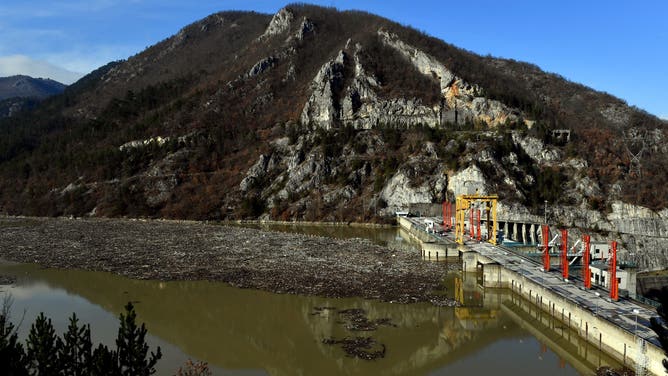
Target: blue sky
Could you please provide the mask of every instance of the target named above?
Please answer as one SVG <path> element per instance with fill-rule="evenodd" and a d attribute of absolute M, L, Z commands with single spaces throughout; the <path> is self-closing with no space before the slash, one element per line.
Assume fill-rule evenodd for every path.
<path fill-rule="evenodd" d="M 327 0 L 312 3 L 344 9 L 362 9 L 414 27 L 455 45 L 477 53 L 531 62 L 547 71 L 557 73 L 570 80 L 610 93 L 654 114 L 668 119 L 668 16 L 668 0 L 627 1 L 610 0 L 514 1 L 467 1 Z M 22 73 L 39 77 L 50 77 L 69 84 L 82 75 L 112 60 L 124 59 L 175 33 L 184 26 L 217 11 L 234 9 L 273 13 L 285 5 L 287 1 L 259 0 L 180 0 L 3 0 L 0 6 L 0 76 Z"/>

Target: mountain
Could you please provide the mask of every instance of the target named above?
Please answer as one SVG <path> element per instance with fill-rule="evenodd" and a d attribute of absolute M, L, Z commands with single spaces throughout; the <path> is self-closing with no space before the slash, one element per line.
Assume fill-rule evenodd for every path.
<path fill-rule="evenodd" d="M 0 100 L 17 97 L 24 98 L 30 98 L 43 99 L 53 95 L 62 93 L 67 86 L 56 81 L 49 79 L 37 78 L 21 75 L 15 75 L 17 76 L 4 77 L 0 77 Z"/>
<path fill-rule="evenodd" d="M 614 97 L 545 72 L 530 63 L 480 56 L 369 13 L 291 4 L 274 15 L 245 12 L 224 12 L 211 15 L 128 59 L 106 65 L 47 100 L 30 113 L 0 122 L 0 211 L 15 214 L 133 216 L 204 219 L 255 218 L 348 221 L 372 220 L 414 202 L 438 202 L 465 192 L 500 193 L 504 208 L 528 215 L 541 215 L 547 200 L 561 223 L 587 228 L 611 229 L 620 207 L 644 208 L 650 216 L 668 217 L 667 123 Z"/>
<path fill-rule="evenodd" d="M 2 100 L 0 100 L 0 118 L 9 117 L 14 116 L 23 111 L 27 111 L 33 109 L 39 104 L 40 100 L 33 98 L 28 98 L 15 97 Z"/>
<path fill-rule="evenodd" d="M 22 75 L 17 75 L 8 77 L 0 77 L 0 117 L 9 117 L 23 110 L 27 110 L 33 108 L 42 100 L 50 96 L 62 93 L 67 86 L 51 79 L 34 78 Z"/>

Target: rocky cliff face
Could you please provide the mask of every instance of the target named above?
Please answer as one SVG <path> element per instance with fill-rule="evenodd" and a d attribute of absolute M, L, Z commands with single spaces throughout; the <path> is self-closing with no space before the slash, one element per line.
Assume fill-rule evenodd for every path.
<path fill-rule="evenodd" d="M 413 203 L 438 203 L 464 193 L 497 193 L 501 198 L 500 217 L 533 222 L 541 220 L 546 199 L 549 203 L 551 221 L 621 239 L 629 258 L 632 252 L 646 270 L 666 265 L 667 150 L 668 125 L 609 96 L 566 81 L 528 64 L 478 56 L 374 15 L 293 4 L 272 15 L 242 12 L 217 13 L 183 28 L 173 36 L 124 61 L 111 63 L 68 88 L 68 93 L 32 117 L 0 125 L 0 213 L 43 215 L 143 216 L 193 219 L 264 218 L 291 220 L 377 221 Z"/>
<path fill-rule="evenodd" d="M 436 127 L 448 123 L 453 124 L 478 123 L 493 127 L 504 124 L 517 122 L 521 115 L 519 110 L 510 108 L 498 101 L 486 98 L 480 94 L 484 91 L 479 86 L 469 84 L 446 68 L 440 61 L 415 47 L 404 42 L 396 35 L 381 29 L 377 31 L 379 40 L 385 45 L 395 50 L 420 73 L 429 78 L 437 81 L 441 91 L 441 102 L 432 106 L 426 105 L 416 98 L 404 97 L 388 99 L 381 98 L 376 91 L 382 90 L 379 80 L 367 71 L 361 62 L 360 55 L 365 49 L 365 45 L 348 40 L 344 49 L 339 51 L 336 57 L 324 64 L 313 79 L 310 87 L 311 95 L 303 109 L 300 119 L 302 123 L 311 124 L 328 129 L 340 125 L 352 126 L 357 129 L 369 129 L 384 124 L 406 127 L 421 125 Z"/>
<path fill-rule="evenodd" d="M 493 127 L 498 125 L 517 121 L 520 115 L 520 110 L 509 108 L 499 101 L 487 99 L 482 95 L 483 89 L 477 85 L 468 83 L 445 67 L 443 63 L 419 49 L 404 42 L 395 34 L 388 33 L 382 29 L 377 32 L 383 43 L 395 49 L 405 57 L 424 75 L 434 77 L 439 81 L 441 92 L 445 100 L 439 111 L 441 115 L 439 123 L 448 122 L 459 124 L 467 122 L 482 122 Z"/>
<path fill-rule="evenodd" d="M 412 98 L 381 99 L 376 92 L 380 87 L 377 79 L 366 72 L 360 61 L 358 53 L 363 48 L 360 44 L 356 44 L 352 56 L 348 49 L 339 51 L 336 57 L 321 67 L 311 84 L 311 95 L 303 109 L 300 120 L 305 124 L 312 124 L 327 129 L 341 125 L 353 127 L 357 129 L 370 129 L 379 125 L 392 124 L 403 127 L 425 124 L 433 127 L 439 124 L 439 109 L 422 105 L 419 100 Z M 353 71 L 352 77 L 346 77 L 346 71 Z M 349 85 L 344 87 L 347 81 L 352 81 Z M 338 94 L 343 91 L 342 97 Z"/>

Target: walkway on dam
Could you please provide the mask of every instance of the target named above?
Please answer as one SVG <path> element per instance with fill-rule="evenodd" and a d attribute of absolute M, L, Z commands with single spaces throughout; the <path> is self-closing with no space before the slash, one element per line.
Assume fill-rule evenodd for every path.
<path fill-rule="evenodd" d="M 506 268 L 520 274 L 536 283 L 548 288 L 558 295 L 569 300 L 624 329 L 633 334 L 659 346 L 659 342 L 655 332 L 650 328 L 650 317 L 657 316 L 656 311 L 640 305 L 631 300 L 622 298 L 617 301 L 611 300 L 607 290 L 595 288 L 589 289 L 576 285 L 579 281 L 564 281 L 560 270 L 555 270 L 544 272 L 541 265 L 529 259 L 516 254 L 506 249 L 488 243 L 466 242 L 465 246 L 496 262 Z"/>
<path fill-rule="evenodd" d="M 637 336 L 660 347 L 660 343 L 656 334 L 650 327 L 650 318 L 658 316 L 654 308 L 650 308 L 625 298 L 621 298 L 617 301 L 612 301 L 607 290 L 594 287 L 590 289 L 584 289 L 582 279 L 575 279 L 565 282 L 559 269 L 544 272 L 541 264 L 529 258 L 514 252 L 510 249 L 485 242 L 465 241 L 464 245 L 457 245 L 454 241 L 454 233 L 429 232 L 429 235 L 436 241 L 442 242 L 457 247 L 463 251 L 467 248 L 480 254 L 507 269 L 517 273 L 537 284 L 549 289 L 554 293 L 588 310 L 596 315 Z M 437 223 L 443 223 L 441 218 L 412 217 L 407 219 L 418 228 L 426 232 L 425 219 L 429 219 Z"/>

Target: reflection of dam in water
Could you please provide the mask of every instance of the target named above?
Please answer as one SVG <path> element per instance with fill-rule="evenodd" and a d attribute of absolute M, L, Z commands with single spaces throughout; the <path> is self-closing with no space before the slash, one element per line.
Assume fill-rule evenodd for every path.
<path fill-rule="evenodd" d="M 477 285 L 475 275 L 452 273 L 446 282 L 446 290 L 463 298 L 463 307 L 438 307 L 427 304 L 402 305 L 357 299 L 333 299 L 274 294 L 258 291 L 237 289 L 216 283 L 202 282 L 161 282 L 132 280 L 108 274 L 70 270 L 42 270 L 32 266 L 0 266 L 0 273 L 28 276 L 14 288 L 17 299 L 16 310 L 36 304 L 28 299 L 22 302 L 21 286 L 40 284 L 46 289 L 67 291 L 67 296 L 82 296 L 88 304 L 99 306 L 112 313 L 110 327 L 116 327 L 115 317 L 128 300 L 136 301 L 139 320 L 146 323 L 150 333 L 173 345 L 183 353 L 180 358 L 191 357 L 205 361 L 218 369 L 233 372 L 284 375 L 297 373 L 326 375 L 413 374 L 450 373 L 453 369 L 485 367 L 482 371 L 496 371 L 500 360 L 486 361 L 487 357 L 501 358 L 504 370 L 522 362 L 538 372 L 550 375 L 558 361 L 548 365 L 536 358 L 525 361 L 527 352 L 540 348 L 541 339 L 537 339 L 506 310 L 504 302 L 511 301 L 511 295 L 482 289 Z M 322 340 L 330 337 L 341 338 L 347 336 L 370 336 L 387 346 L 386 358 L 371 362 L 347 357 L 339 347 L 322 344 Z M 382 326 L 375 332 L 356 332 L 347 330 L 333 309 L 324 314 L 314 314 L 316 307 L 360 308 L 365 310 L 369 319 L 389 318 L 397 327 Z M 568 361 L 566 374 L 576 374 L 583 371 L 577 363 Z M 90 323 L 94 334 L 102 324 L 91 318 L 81 320 Z M 47 315 L 60 316 L 71 307 L 65 302 L 66 307 Z M 46 292 L 49 306 L 59 303 L 51 300 L 56 294 Z M 115 334 L 110 329 L 110 337 L 102 340 L 112 345 Z M 83 318 L 88 309 L 85 305 L 80 308 Z M 494 354 L 489 354 L 487 349 L 494 349 Z M 65 328 L 55 328 L 61 333 Z M 159 374 L 168 373 L 164 368 Z"/>
<path fill-rule="evenodd" d="M 483 288 L 480 283 L 482 279 L 479 273 L 470 273 L 462 273 L 462 278 L 455 279 L 455 297 L 463 306 L 455 309 L 458 317 L 462 322 L 470 322 L 470 330 L 481 326 L 482 322 L 494 323 L 499 315 L 504 317 L 516 325 L 532 334 L 541 343 L 540 350 L 537 356 L 542 358 L 549 348 L 559 359 L 555 367 L 562 368 L 569 364 L 581 373 L 590 374 L 603 365 L 619 367 L 619 362 L 585 340 L 574 330 L 567 327 L 554 317 L 536 306 L 519 295 L 506 289 Z"/>

